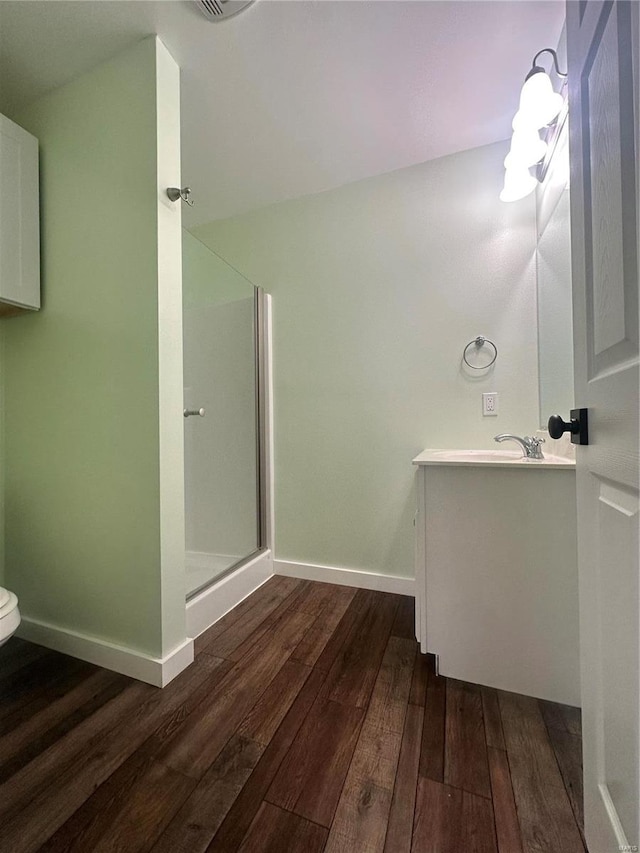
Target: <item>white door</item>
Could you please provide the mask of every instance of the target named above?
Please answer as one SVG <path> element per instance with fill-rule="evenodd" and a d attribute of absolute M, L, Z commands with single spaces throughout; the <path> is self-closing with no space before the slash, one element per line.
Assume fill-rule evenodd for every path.
<path fill-rule="evenodd" d="M 567 3 L 567 23 L 570 108 L 571 197 L 575 378 L 576 406 L 589 407 L 589 446 L 578 447 L 577 476 L 582 690 L 586 837 L 590 853 L 615 853 L 620 850 L 638 850 L 639 835 L 639 580 L 638 285 L 638 120 L 637 101 L 638 3 L 583 0 Z"/>

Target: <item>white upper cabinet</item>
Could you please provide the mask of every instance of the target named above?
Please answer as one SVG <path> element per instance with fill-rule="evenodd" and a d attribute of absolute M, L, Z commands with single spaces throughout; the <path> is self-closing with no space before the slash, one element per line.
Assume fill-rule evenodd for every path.
<path fill-rule="evenodd" d="M 38 186 L 38 140 L 26 131 L 0 114 L 0 315 L 11 313 L 17 308 L 40 309 L 39 191 Z"/>

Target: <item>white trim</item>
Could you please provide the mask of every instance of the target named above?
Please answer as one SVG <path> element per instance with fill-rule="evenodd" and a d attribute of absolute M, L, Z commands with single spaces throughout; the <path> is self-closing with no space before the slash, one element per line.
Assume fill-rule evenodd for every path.
<path fill-rule="evenodd" d="M 325 582 L 391 593 L 414 596 L 415 582 L 413 578 L 381 574 L 359 570 L 279 560 L 274 560 L 274 574 L 321 582 Z"/>
<path fill-rule="evenodd" d="M 275 550 L 275 525 L 274 472 L 273 467 L 275 455 L 274 450 L 274 423 L 273 402 L 274 398 L 273 383 L 273 354 L 272 319 L 273 315 L 272 298 L 270 294 L 264 293 L 264 326 L 263 330 L 265 362 L 264 400 L 265 416 L 264 420 L 265 436 L 265 453 L 266 487 L 265 491 L 266 503 L 265 511 L 266 523 L 266 546 L 273 554 Z"/>
<path fill-rule="evenodd" d="M 618 851 L 638 849 L 633 847 L 629 843 L 616 808 L 610 793 L 608 787 L 605 783 L 599 783 L 598 788 L 605 810 L 608 819 L 615 836 L 618 846 Z"/>
<path fill-rule="evenodd" d="M 141 652 L 34 619 L 23 616 L 21 624 L 16 633 L 17 636 L 48 648 L 92 663 L 159 687 L 164 687 L 194 660 L 193 639 L 187 638 L 163 658 L 155 658 Z"/>
<path fill-rule="evenodd" d="M 186 607 L 187 632 L 190 637 L 197 637 L 273 576 L 273 562 L 271 552 L 267 550 L 198 594 L 188 601 Z"/>

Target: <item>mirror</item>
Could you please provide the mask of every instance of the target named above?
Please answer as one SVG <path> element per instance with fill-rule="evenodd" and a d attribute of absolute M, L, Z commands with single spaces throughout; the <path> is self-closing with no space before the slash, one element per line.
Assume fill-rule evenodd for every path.
<path fill-rule="evenodd" d="M 545 429 L 550 415 L 559 414 L 566 417 L 574 402 L 573 379 L 572 301 L 569 188 L 565 187 L 561 192 L 553 210 L 545 219 L 543 230 L 538 233 L 536 258 L 537 274 L 538 328 L 540 424 Z"/>

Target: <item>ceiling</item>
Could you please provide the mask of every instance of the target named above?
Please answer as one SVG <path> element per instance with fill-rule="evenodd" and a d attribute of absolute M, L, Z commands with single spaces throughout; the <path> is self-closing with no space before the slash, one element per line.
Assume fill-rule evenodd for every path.
<path fill-rule="evenodd" d="M 564 0 L 495 0 L 432 2 L 419 0 L 259 0 L 239 16 L 216 24 L 206 20 L 192 2 L 142 0 L 57 0 L 1 0 L 0 5 L 0 111 L 11 115 L 19 106 L 68 81 L 151 33 L 159 35 L 182 69 L 182 126 L 183 182 L 191 185 L 198 206 L 184 212 L 189 227 L 507 138 L 521 85 L 535 51 L 558 43 L 564 17 Z"/>

